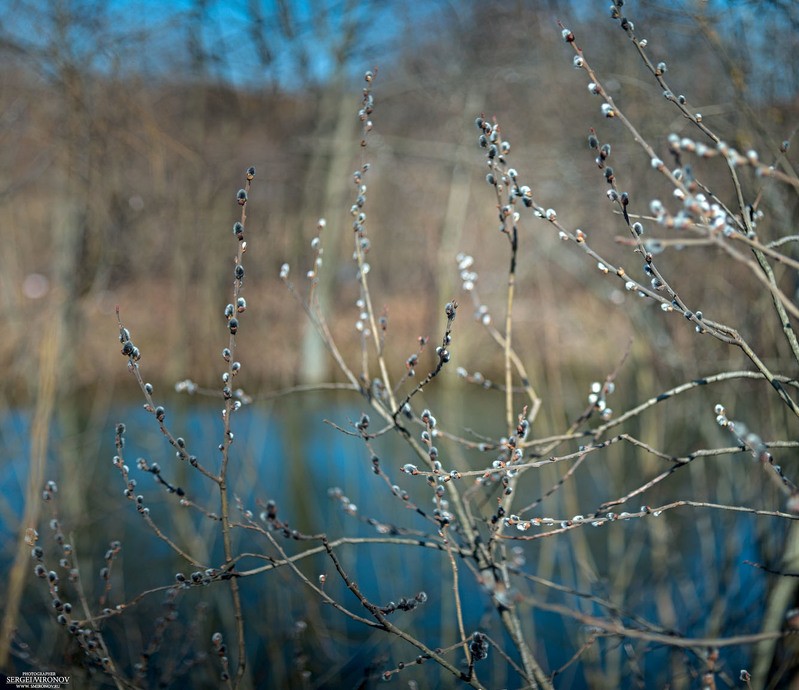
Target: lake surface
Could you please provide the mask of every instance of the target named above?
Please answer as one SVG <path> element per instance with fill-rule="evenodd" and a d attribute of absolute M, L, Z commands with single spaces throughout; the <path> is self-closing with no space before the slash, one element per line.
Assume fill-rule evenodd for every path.
<path fill-rule="evenodd" d="M 513 592 L 529 635 L 535 633 L 535 652 L 555 678 L 556 687 L 651 687 L 671 680 L 673 687 L 693 687 L 705 664 L 700 650 L 678 651 L 652 643 L 628 642 L 600 635 L 574 618 L 544 609 L 546 604 L 563 605 L 587 615 L 608 617 L 605 599 L 619 606 L 614 619 L 635 628 L 639 617 L 685 636 L 708 637 L 758 632 L 770 577 L 743 561 L 771 562 L 787 529 L 784 520 L 718 511 L 683 508 L 655 517 L 584 528 L 554 538 L 506 544 L 510 557 L 521 570 L 574 591 L 557 591 L 548 586 L 518 579 Z M 223 562 L 217 522 L 185 507 L 135 465 L 139 456 L 160 464 L 164 478 L 209 512 L 219 511 L 216 489 L 176 455 L 140 404 L 73 409 L 55 424 L 47 477 L 60 485 L 55 505 L 66 536 L 74 544 L 88 600 L 96 611 L 105 584 L 99 575 L 109 543 L 118 539 L 123 547 L 113 568 L 109 604 L 128 602 L 138 593 L 174 584 L 177 572 L 190 577 L 192 570 L 146 527 L 134 504 L 123 497 L 124 483 L 113 463 L 115 423 L 127 424 L 125 460 L 154 521 L 177 543 L 211 566 Z M 357 397 L 313 395 L 244 407 L 235 417 L 230 489 L 257 518 L 267 500 L 275 500 L 279 517 L 304 534 L 373 538 L 407 530 L 418 538 L 435 537 L 435 525 L 407 507 L 372 470 L 371 453 L 376 451 L 387 474 L 429 514 L 434 507 L 423 479 L 400 473 L 402 464 L 415 461 L 406 445 L 393 433 L 374 440 L 371 452 L 361 440 L 334 429 L 325 419 L 349 429 L 364 409 Z M 394 682 L 453 687 L 457 684 L 429 663 L 416 667 L 416 649 L 353 621 L 324 603 L 287 568 L 242 579 L 251 679 L 256 687 L 367 687 L 399 662 L 411 664 Z M 392 620 L 434 647 L 448 647 L 457 641 L 451 565 L 445 552 L 413 545 L 363 543 L 340 546 L 336 553 L 371 601 L 383 605 L 425 591 L 428 600 L 413 611 L 392 613 Z M 180 591 L 175 622 L 167 626 L 146 676 L 151 685 L 170 678 L 174 687 L 217 687 L 221 668 L 210 643 L 212 631 L 224 629 L 228 645 L 233 645 L 229 592 L 219 583 Z M 629 450 L 591 457 L 571 480 L 526 517 L 567 516 L 590 511 L 664 468 Z M 688 497 L 746 503 L 763 488 L 750 460 L 742 454 L 703 460 L 619 510 Z M 36 661 L 65 669 L 82 654 L 55 623 L 46 582 L 34 578 L 32 560 L 19 623 L 19 637 L 30 646 L 31 661 L 15 658 L 13 670 L 41 670 Z M 27 478 L 30 415 L 12 411 L 0 420 L 3 453 L 0 486 L 2 570 L 11 566 Z M 169 396 L 166 422 L 204 466 L 216 472 L 222 429 L 219 402 Z M 156 591 L 104 626 L 113 651 L 128 672 L 155 635 L 154 618 L 164 615 L 164 591 Z M 491 601 L 464 559 L 458 562 L 464 630 L 485 630 L 515 658 L 508 639 L 497 626 Z M 471 430 L 488 434 L 495 418 L 502 427 L 501 399 L 461 397 L 437 413 L 442 426 L 465 436 L 470 431 L 447 422 L 464 418 L 462 410 L 482 405 Z M 325 591 L 360 615 L 369 616 L 340 580 L 325 554 L 299 560 L 298 566 L 314 585 L 325 575 Z M 238 530 L 237 550 L 255 554 L 241 561 L 239 570 L 257 567 L 278 554 L 263 536 Z M 517 687 L 517 678 L 494 648 L 477 673 L 491 687 Z M 567 466 L 544 467 L 518 488 L 532 501 L 544 494 L 566 472 Z M 724 647 L 718 665 L 725 677 L 733 679 L 751 663 L 752 647 Z M 458 461 L 476 469 L 488 465 L 485 454 L 462 452 L 440 441 L 445 468 Z M 38 526 L 48 568 L 56 566 L 58 556 L 46 509 Z M 276 535 L 289 555 L 320 542 L 299 542 Z M 104 677 L 93 673 L 83 681 L 100 686 Z M 349 501 L 329 495 L 338 486 Z"/>

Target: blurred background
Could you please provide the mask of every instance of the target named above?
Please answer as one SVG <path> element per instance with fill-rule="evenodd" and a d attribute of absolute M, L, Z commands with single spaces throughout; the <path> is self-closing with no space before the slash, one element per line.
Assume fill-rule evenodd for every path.
<path fill-rule="evenodd" d="M 350 207 L 355 193 L 350 174 L 360 162 L 357 110 L 363 71 L 378 66 L 368 214 L 376 304 L 385 305 L 397 333 L 434 334 L 441 304 L 457 293 L 456 252 L 479 253 L 480 293 L 489 306 L 502 304 L 506 244 L 496 231 L 495 210 L 472 120 L 480 113 L 497 118 L 513 148 L 510 159 L 543 207 L 554 207 L 567 226 L 584 228 L 597 248 L 624 257 L 628 249 L 612 245 L 625 228 L 608 213 L 604 180 L 585 144 L 589 127 L 599 127 L 602 141 L 611 143 L 619 183 L 642 205 L 665 192 L 641 149 L 603 118 L 561 41 L 556 19 L 573 27 L 590 60 L 627 113 L 665 159 L 668 133 L 688 134 L 685 121 L 664 100 L 603 4 L 591 2 L 427 3 L 381 2 L 178 2 L 174 3 L 10 0 L 2 5 L 0 97 L 2 264 L 2 395 L 9 401 L 29 402 L 38 384 L 33 372 L 44 334 L 59 320 L 58 389 L 95 388 L 127 375 L 115 350 L 117 304 L 140 346 L 152 378 L 213 380 L 206 362 L 217 352 L 229 274 L 230 228 L 238 210 L 231 202 L 249 164 L 258 167 L 249 219 L 248 300 L 254 316 L 242 334 L 243 347 L 265 353 L 248 363 L 248 376 L 261 387 L 284 385 L 304 375 L 300 348 L 307 326 L 277 278 L 284 260 L 302 276 L 311 259 L 308 245 L 319 217 L 327 218 L 325 288 L 333 305 L 352 297 Z M 796 8 L 790 2 L 636 3 L 633 10 L 654 62 L 667 61 L 669 82 L 733 145 L 772 154 L 795 126 L 797 109 Z M 597 281 L 582 256 L 558 246 L 549 227 L 528 217 L 522 222 L 520 315 L 530 341 L 523 353 L 545 359 L 542 374 L 557 369 L 561 358 L 582 359 L 583 336 L 604 330 L 611 353 L 630 336 L 629 318 L 607 304 L 623 300 L 614 281 Z M 680 287 L 693 298 L 691 275 L 713 273 L 713 256 L 702 252 Z M 795 208 L 777 204 L 776 229 L 795 221 Z M 730 291 L 728 274 L 700 290 Z M 356 315 L 333 323 L 349 336 Z M 412 344 L 393 337 L 388 344 L 404 354 Z M 722 197 L 732 192 L 721 171 Z M 678 254 L 680 270 L 691 261 Z"/>
<path fill-rule="evenodd" d="M 474 122 L 476 116 L 496 117 L 512 146 L 509 161 L 542 206 L 556 209 L 562 224 L 586 231 L 593 247 L 618 264 L 638 268 L 629 247 L 615 241 L 628 231 L 608 205 L 605 180 L 585 142 L 591 126 L 613 147 L 611 163 L 636 212 L 646 214 L 651 198 L 669 199 L 671 191 L 651 170 L 649 159 L 616 122 L 603 119 L 556 21 L 567 24 L 620 107 L 668 163 L 667 135 L 699 136 L 665 99 L 604 4 L 586 0 L 491 2 L 302 0 L 202 1 L 8 0 L 0 5 L 0 368 L 1 467 L 6 471 L 0 505 L 4 555 L 13 560 L 20 530 L 37 517 L 31 503 L 46 475 L 62 478 L 66 512 L 88 531 L 105 521 L 114 422 L 134 416 L 139 394 L 119 353 L 116 305 L 142 354 L 144 376 L 168 397 L 173 382 L 187 377 L 217 387 L 235 244 L 230 228 L 239 215 L 235 199 L 248 165 L 258 168 L 248 206 L 247 305 L 239 340 L 246 390 L 258 398 L 296 383 L 341 380 L 278 275 L 284 261 L 302 291 L 318 218 L 326 218 L 321 290 L 334 333 L 350 362 L 359 356 L 350 208 L 356 193 L 351 174 L 361 165 L 359 107 L 364 70 L 377 68 L 373 132 L 367 150 L 371 283 L 375 308 L 388 314 L 388 359 L 401 371 L 420 334 L 440 338 L 443 304 L 454 297 L 465 304 L 455 330 L 454 364 L 496 378 L 503 363 L 480 326 L 466 323 L 473 307 L 461 290 L 455 255 L 474 254 L 480 299 L 496 320 L 503 317 L 508 255 Z M 516 345 L 544 402 L 539 434 L 559 431 L 583 409 L 590 384 L 613 371 L 628 346 L 632 353 L 618 380 L 618 410 L 696 376 L 749 367 L 739 351 L 707 339 L 603 277 L 582 252 L 559 241 L 549 224 L 527 215 L 520 224 Z M 739 150 L 757 149 L 768 162 L 796 129 L 799 111 L 799 10 L 786 0 L 627 3 L 653 62 L 667 62 L 667 80 L 712 129 Z M 660 266 L 687 304 L 737 328 L 774 370 L 790 374 L 788 351 L 766 294 L 749 271 L 710 248 L 684 245 L 661 254 Z M 715 392 L 635 430 L 641 437 L 676 454 L 726 441 L 717 429 L 701 432 L 692 421 L 712 410 Z M 792 234 L 799 217 L 795 196 L 742 172 L 745 194 L 767 210 L 758 230 L 765 241 Z M 767 386 L 735 383 L 724 388 L 725 405 L 746 407 L 763 436 L 784 438 L 791 426 Z M 298 445 L 309 409 L 281 401 L 277 413 L 291 415 L 273 427 L 263 422 L 279 440 L 268 451 L 303 458 L 311 451 Z M 476 398 L 459 397 L 450 409 L 457 422 L 486 434 L 499 433 Z M 734 208 L 734 190 L 722 165 L 698 162 L 703 181 Z M 757 541 L 780 554 L 782 533 L 759 524 Z M 201 439 L 216 412 L 198 409 L 203 418 L 179 417 Z M 782 290 L 795 295 L 796 276 L 776 268 Z M 310 507 L 299 500 L 302 527 L 319 529 Z M 747 486 L 755 502 L 774 499 L 759 481 Z M 157 434 L 136 452 L 165 453 Z M 259 459 L 268 443 L 257 435 L 248 454 Z M 332 463 L 353 453 L 326 445 Z M 739 623 L 760 605 L 745 598 Z M 715 480 L 695 476 L 700 494 Z M 741 488 L 740 478 L 729 477 L 729 496 Z M 105 496 L 93 518 L 87 511 L 97 496 Z M 341 403 L 324 402 L 318 420 Z M 750 582 L 737 582 L 736 591 L 753 591 Z M 619 478 L 630 458 L 619 454 Z M 98 461 L 108 472 L 85 472 Z M 712 601 L 721 585 L 701 595 Z"/>

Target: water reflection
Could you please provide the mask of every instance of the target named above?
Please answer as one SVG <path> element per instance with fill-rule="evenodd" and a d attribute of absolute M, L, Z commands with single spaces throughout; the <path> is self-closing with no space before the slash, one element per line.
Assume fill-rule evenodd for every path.
<path fill-rule="evenodd" d="M 598 600 L 615 602 L 618 621 L 631 628 L 657 620 L 660 632 L 702 637 L 758 631 L 768 584 L 762 573 L 742 562 L 761 561 L 777 550 L 784 527 L 772 519 L 725 512 L 683 509 L 664 516 L 577 530 L 557 538 L 507 545 L 517 569 L 593 597 L 578 596 L 518 577 L 509 596 L 517 602 L 537 650 L 560 687 L 596 687 L 615 677 L 618 687 L 648 686 L 677 678 L 687 682 L 703 666 L 700 657 L 647 643 L 620 643 L 543 606 L 552 602 L 589 615 L 608 616 Z M 137 404 L 107 408 L 92 428 L 54 429 L 55 438 L 71 437 L 81 477 L 64 471 L 58 451 L 52 454 L 49 473 L 67 494 L 79 485 L 83 500 L 58 506 L 82 570 L 88 603 L 99 601 L 105 583 L 98 577 L 109 542 L 119 539 L 124 547 L 112 580 L 110 604 L 129 602 L 140 592 L 171 586 L 177 572 L 189 576 L 193 570 L 148 529 L 132 503 L 123 497 L 124 483 L 112 462 L 114 425 L 123 420 L 128 427 L 125 459 L 154 521 L 182 548 L 210 567 L 223 561 L 217 522 L 186 507 L 136 467 L 138 456 L 160 464 L 165 478 L 209 514 L 219 512 L 216 488 L 176 457 L 148 414 Z M 436 527 L 392 494 L 384 481 L 372 472 L 370 453 L 361 442 L 320 421 L 326 418 L 345 427 L 363 411 L 353 398 L 315 396 L 244 408 L 236 417 L 231 489 L 257 517 L 266 501 L 275 500 L 280 518 L 302 533 L 326 533 L 331 541 L 343 537 L 373 538 L 394 530 L 434 535 Z M 242 578 L 252 682 L 255 687 L 349 687 L 416 658 L 416 649 L 353 621 L 323 603 L 287 567 L 252 578 Z M 374 602 L 384 604 L 425 591 L 428 600 L 415 611 L 394 613 L 395 620 L 432 647 L 446 647 L 457 640 L 450 562 L 442 551 L 417 545 L 345 544 L 337 549 L 344 566 Z M 214 629 L 234 630 L 228 591 L 218 583 L 181 592 L 177 605 L 178 617 L 149 661 L 148 683 L 171 682 L 177 687 L 217 687 L 220 667 L 208 641 Z M 596 458 L 530 515 L 565 516 L 595 510 L 602 501 L 625 493 L 642 473 L 655 474 L 641 455 L 621 448 Z M 645 495 L 646 504 L 690 495 L 748 505 L 757 490 L 745 457 L 706 460 Z M 3 563 L 10 563 L 25 487 L 28 417 L 18 412 L 3 418 L 2 526 Z M 46 586 L 30 577 L 18 632 L 35 659 L 62 668 L 82 654 L 54 624 Z M 219 405 L 180 398 L 168 403 L 169 425 L 206 468 L 217 471 L 222 430 Z M 153 638 L 156 618 L 164 615 L 164 591 L 156 591 L 104 626 L 113 651 L 129 671 Z M 510 640 L 497 628 L 492 604 L 465 560 L 459 562 L 459 587 L 465 631 L 485 630 L 510 651 Z M 388 433 L 373 443 L 389 476 L 429 513 L 433 507 L 423 480 L 401 474 L 397 469 L 412 458 L 401 439 Z M 360 615 L 364 611 L 338 578 L 325 554 L 319 553 L 296 562 L 298 567 L 314 584 L 325 575 L 325 591 Z M 275 551 L 261 535 L 238 530 L 236 550 L 253 554 L 240 561 L 240 571 L 266 564 Z M 543 495 L 566 470 L 558 466 L 531 473 L 518 489 L 532 500 Z M 515 683 L 509 665 L 493 651 L 480 671 L 493 688 Z M 413 666 L 400 678 L 443 687 L 456 684 L 431 665 Z M 750 648 L 722 648 L 720 664 L 731 678 L 749 663 Z M 357 510 L 353 516 L 328 494 L 331 487 L 340 487 Z M 282 547 L 291 555 L 307 549 L 310 544 L 280 537 Z M 487 465 L 485 456 L 463 452 L 462 462 L 478 467 Z M 52 535 L 41 526 L 42 542 L 53 562 Z M 40 667 L 16 658 L 17 670 Z M 85 683 L 101 683 L 99 675 L 89 673 Z M 483 502 L 489 513 L 496 499 L 489 496 Z M 493 411 L 483 408 L 487 427 Z"/>

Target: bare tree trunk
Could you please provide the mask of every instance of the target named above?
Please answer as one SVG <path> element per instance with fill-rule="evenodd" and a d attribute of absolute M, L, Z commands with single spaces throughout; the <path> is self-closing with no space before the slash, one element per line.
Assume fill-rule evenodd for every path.
<path fill-rule="evenodd" d="M 326 267 L 319 272 L 320 284 L 317 291 L 322 309 L 326 310 L 331 297 L 335 292 L 335 267 L 341 265 L 351 248 L 351 231 L 347 234 L 343 223 L 348 177 L 346 173 L 347 166 L 356 147 L 355 128 L 353 124 L 352 96 L 336 86 L 326 89 L 319 108 L 321 114 L 335 111 L 335 125 L 330 149 L 318 146 L 314 147 L 314 154 L 308 169 L 308 180 L 320 179 L 324 174 L 324 188 L 320 213 L 327 214 L 324 242 Z M 321 338 L 312 324 L 306 321 L 301 344 L 302 353 L 299 374 L 301 381 L 305 383 L 318 383 L 330 379 L 331 364 Z M 300 218 L 307 220 L 307 214 Z"/>

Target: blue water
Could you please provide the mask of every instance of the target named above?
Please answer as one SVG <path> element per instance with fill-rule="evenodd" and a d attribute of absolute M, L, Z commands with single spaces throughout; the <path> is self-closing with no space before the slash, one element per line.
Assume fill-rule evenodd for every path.
<path fill-rule="evenodd" d="M 68 437 L 78 459 L 68 466 L 57 450 L 51 453 L 48 475 L 59 483 L 58 510 L 66 531 L 74 538 L 90 602 L 102 592 L 98 574 L 108 542 L 119 538 L 123 547 L 110 600 L 127 601 L 137 592 L 173 583 L 175 573 L 192 571 L 146 528 L 134 505 L 122 497 L 123 483 L 112 462 L 115 423 L 123 420 L 127 426 L 125 459 L 154 520 L 180 544 L 213 565 L 223 562 L 217 523 L 176 504 L 178 499 L 136 468 L 137 457 L 160 463 L 164 478 L 210 512 L 219 510 L 216 488 L 176 457 L 150 416 L 137 404 L 112 407 L 85 429 L 53 428 L 54 449 L 60 437 Z M 292 399 L 279 404 L 247 406 L 234 417 L 235 437 L 230 469 L 231 492 L 258 516 L 258 501 L 275 500 L 280 518 L 304 533 L 326 533 L 329 538 L 379 536 L 378 530 L 358 517 L 425 534 L 435 534 L 435 526 L 405 506 L 371 470 L 370 452 L 359 439 L 343 434 L 320 420 L 327 418 L 346 428 L 363 411 L 355 399 Z M 623 596 L 621 620 L 632 627 L 632 615 L 658 621 L 653 585 L 658 582 L 676 603 L 678 632 L 689 636 L 728 635 L 756 631 L 766 594 L 767 577 L 742 561 L 763 559 L 756 517 L 707 512 L 705 529 L 717 535 L 735 533 L 735 540 L 716 539 L 712 554 L 698 535 L 694 514 L 673 512 L 656 519 L 668 520 L 678 557 L 663 565 L 648 558 L 648 538 L 644 520 L 586 529 L 598 569 L 584 581 L 569 538 L 563 538 L 553 550 L 538 542 L 524 545 L 527 573 L 548 572 L 559 583 L 599 597 L 611 598 L 615 564 L 606 554 L 608 534 L 615 529 L 632 547 L 643 542 L 642 556 L 634 564 L 637 571 Z M 310 672 L 310 687 L 354 687 L 366 677 L 375 678 L 401 661 L 411 665 L 398 679 L 417 679 L 423 686 L 456 684 L 431 664 L 415 665 L 416 649 L 349 619 L 320 600 L 286 568 L 240 581 L 247 623 L 250 670 L 256 687 L 281 687 L 301 682 L 304 670 Z M 337 552 L 346 570 L 373 602 L 382 605 L 426 591 L 428 601 L 412 612 L 397 612 L 391 617 L 431 647 L 452 645 L 457 639 L 449 558 L 437 550 L 404 545 L 364 544 L 338 547 Z M 591 669 L 619 663 L 623 687 L 636 687 L 638 671 L 647 687 L 665 682 L 674 669 L 671 650 L 637 642 L 619 654 L 616 638 L 596 639 L 591 652 L 572 659 L 589 632 L 575 620 L 519 603 L 522 618 L 536 627 L 535 651 L 549 670 L 562 669 L 555 678 L 556 687 L 590 687 Z M 209 652 L 211 631 L 225 628 L 227 644 L 233 645 L 228 591 L 221 585 L 186 589 L 179 600 L 179 618 L 151 663 L 149 682 L 155 684 L 165 673 L 175 649 Z M 0 420 L 2 455 L 0 536 L 5 562 L 10 564 L 27 475 L 29 416 L 17 411 Z M 167 423 L 207 469 L 217 471 L 222 427 L 218 404 L 178 398 L 167 405 Z M 48 652 L 55 667 L 77 653 L 64 633 L 37 649 L 37 637 L 53 627 L 46 585 L 32 577 L 22 611 L 21 635 L 39 655 Z M 152 619 L 161 614 L 161 592 L 105 626 L 114 651 L 129 670 L 154 629 Z M 463 559 L 458 561 L 464 631 L 485 630 L 513 655 L 509 638 L 498 627 L 490 600 Z M 402 475 L 397 468 L 413 459 L 397 436 L 387 435 L 373 442 L 384 469 L 429 513 L 433 506 L 423 480 Z M 325 574 L 325 590 L 355 614 L 370 617 L 337 576 L 330 560 L 321 554 L 299 561 L 298 566 L 314 584 Z M 519 584 L 520 591 L 601 617 L 608 611 L 585 599 Z M 488 685 L 515 687 L 516 678 L 494 650 L 477 672 Z M 215 687 L 220 664 L 212 656 L 172 686 Z M 749 649 L 723 648 L 720 664 L 733 677 L 749 664 Z M 263 536 L 238 532 L 237 550 L 277 555 Z M 707 613 L 721 596 L 728 608 L 721 630 L 707 630 Z M 360 517 L 349 516 L 327 491 L 340 486 Z M 703 669 L 702 659 L 679 652 L 686 675 Z M 289 555 L 319 543 L 285 539 L 276 533 Z M 44 519 L 39 529 L 50 560 L 56 552 Z M 597 491 L 589 474 L 580 479 L 582 492 Z M 239 571 L 265 563 L 252 556 L 239 563 Z M 209 609 L 200 616 L 196 606 L 205 601 Z M 555 557 L 554 568 L 538 559 Z M 16 670 L 32 667 L 16 659 Z M 708 574 L 708 564 L 724 572 Z M 95 457 L 81 455 L 92 447 Z"/>

